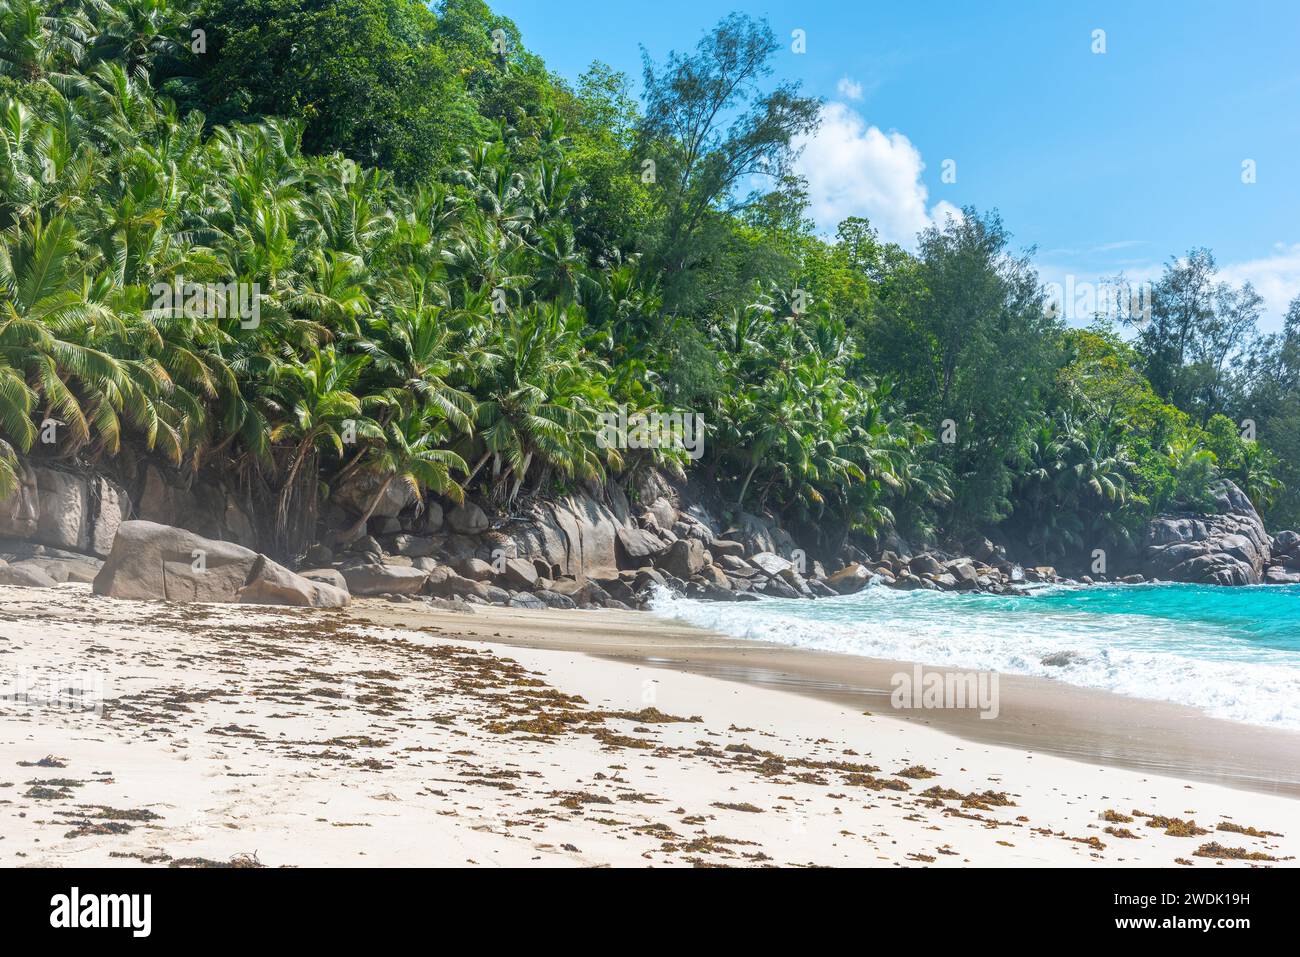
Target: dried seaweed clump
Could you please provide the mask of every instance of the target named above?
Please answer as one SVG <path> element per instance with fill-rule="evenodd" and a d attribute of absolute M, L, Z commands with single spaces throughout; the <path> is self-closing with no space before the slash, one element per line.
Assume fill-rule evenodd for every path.
<path fill-rule="evenodd" d="M 1194 852 L 1194 856 L 1207 858 L 1258 861 L 1278 861 L 1276 857 L 1260 852 L 1253 852 L 1243 848 L 1227 847 L 1213 841 L 1202 845 Z"/>
<path fill-rule="evenodd" d="M 1240 825 L 1230 822 L 1221 822 L 1217 825 L 1216 830 L 1241 834 L 1247 836 L 1262 838 L 1273 837 L 1284 837 L 1280 833 L 1257 829 L 1253 827 Z"/>
<path fill-rule="evenodd" d="M 1146 826 L 1156 828 L 1163 828 L 1166 836 L 1183 837 L 1200 836 L 1210 833 L 1207 829 L 1199 827 L 1194 820 L 1185 821 L 1176 817 L 1166 817 L 1155 815 L 1147 818 L 1145 822 Z"/>
<path fill-rule="evenodd" d="M 925 779 L 937 776 L 937 773 L 929 769 L 922 765 L 912 765 L 896 772 L 896 776 L 905 778 L 916 779 Z"/>

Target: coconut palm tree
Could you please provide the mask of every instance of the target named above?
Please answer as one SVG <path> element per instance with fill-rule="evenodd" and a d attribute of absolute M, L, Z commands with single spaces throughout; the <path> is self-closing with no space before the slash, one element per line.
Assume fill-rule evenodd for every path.
<path fill-rule="evenodd" d="M 121 62 L 128 72 L 146 81 L 156 59 L 159 55 L 175 55 L 182 47 L 182 39 L 188 39 L 191 12 L 167 0 L 91 0 L 88 5 L 98 30 L 94 46 L 94 55 Z"/>
<path fill-rule="evenodd" d="M 484 448 L 483 457 L 471 473 L 471 478 L 490 456 L 494 462 L 493 478 L 504 481 L 512 474 L 515 480 L 506 501 L 514 501 L 535 459 L 563 476 L 593 480 L 603 474 L 602 455 L 595 438 L 597 413 L 613 407 L 604 379 L 604 363 L 584 353 L 579 334 L 582 322 L 579 312 L 568 313 L 553 302 L 512 313 L 498 327 L 492 351 L 498 359 L 484 372 L 477 415 L 478 433 Z"/>
<path fill-rule="evenodd" d="M 75 10 L 60 11 L 58 15 L 49 15 L 48 4 L 39 0 L 0 0 L 0 74 L 33 81 L 67 67 L 75 66 L 81 59 L 92 30 L 90 23 L 82 12 Z"/>
<path fill-rule="evenodd" d="M 394 483 L 405 485 L 422 502 L 425 490 L 445 496 L 456 502 L 463 501 L 464 489 L 452 476 L 453 469 L 465 475 L 469 468 L 458 454 L 442 447 L 448 439 L 446 424 L 436 408 L 426 407 L 411 410 L 386 424 L 382 430 L 382 439 L 370 445 L 365 466 L 377 475 L 382 476 L 368 504 L 354 524 L 338 534 L 339 541 L 349 541 L 361 533 L 380 501 Z"/>

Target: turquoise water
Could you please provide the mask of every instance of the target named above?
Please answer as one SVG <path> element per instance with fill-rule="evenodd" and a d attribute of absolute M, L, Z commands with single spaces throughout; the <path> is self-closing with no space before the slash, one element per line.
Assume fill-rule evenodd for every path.
<path fill-rule="evenodd" d="M 651 606 L 657 613 L 734 636 L 857 655 L 1046 677 L 1123 694 L 1190 705 L 1220 717 L 1257 724 L 1300 729 L 1300 586 L 1221 587 L 1163 584 L 1127 586 L 1053 586 L 1023 597 L 922 591 L 902 592 L 874 586 L 852 596 L 815 600 L 768 600 L 746 603 L 705 603 L 662 595 Z M 1070 652 L 1066 665 L 1045 665 L 1042 659 Z"/>

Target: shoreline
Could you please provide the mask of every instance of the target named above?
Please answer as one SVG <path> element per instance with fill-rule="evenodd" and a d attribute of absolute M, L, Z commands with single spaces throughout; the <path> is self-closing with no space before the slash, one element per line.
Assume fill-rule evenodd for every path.
<path fill-rule="evenodd" d="M 297 867 L 316 866 L 821 866 L 932 867 L 1143 866 L 1295 866 L 1300 849 L 1295 797 L 1061 757 L 1045 750 L 967 739 L 932 721 L 893 717 L 861 705 L 860 695 L 809 677 L 810 652 L 791 660 L 803 684 L 771 684 L 772 655 L 647 615 L 616 612 L 556 613 L 504 608 L 462 613 L 367 599 L 345 610 L 93 598 L 84 584 L 37 590 L 0 586 L 0 668 L 67 676 L 89 672 L 103 680 L 98 709 L 75 700 L 59 709 L 7 692 L 0 700 L 0 864 L 11 866 Z M 722 660 L 727 674 L 694 673 Z"/>
<path fill-rule="evenodd" d="M 360 600 L 349 610 L 354 616 L 363 608 L 369 621 L 391 624 L 409 621 L 455 627 L 465 634 L 514 646 L 580 652 L 614 661 L 628 661 L 803 695 L 935 729 L 971 741 L 1042 752 L 1081 762 L 1183 777 L 1263 793 L 1300 797 L 1300 731 L 1264 727 L 1213 717 L 1190 706 L 1130 696 L 1032 676 L 999 674 L 1001 712 L 996 720 L 982 720 L 974 709 L 895 709 L 890 702 L 891 676 L 919 665 L 931 672 L 950 670 L 932 663 L 865 657 L 727 636 L 648 612 L 589 609 L 538 613 L 494 606 L 475 606 L 473 615 L 374 600 Z"/>

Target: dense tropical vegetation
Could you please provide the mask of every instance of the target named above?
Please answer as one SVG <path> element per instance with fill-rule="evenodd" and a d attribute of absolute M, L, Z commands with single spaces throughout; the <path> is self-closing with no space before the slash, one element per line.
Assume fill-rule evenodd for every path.
<path fill-rule="evenodd" d="M 957 538 L 998 529 L 1049 558 L 1127 540 L 1155 510 L 1203 502 L 1216 475 L 1230 475 L 1277 524 L 1300 525 L 1300 300 L 1279 335 L 1258 335 L 1259 296 L 1219 282 L 1208 250 L 1171 260 L 1147 314 L 1071 328 L 1045 307 L 1043 286 L 996 214 L 969 209 L 920 235 L 915 254 L 880 240 L 866 220 L 848 219 L 829 242 L 807 223 L 804 185 L 792 172 L 792 142 L 817 126 L 820 103 L 769 77 L 776 40 L 767 25 L 733 14 L 690 53 L 647 62 L 640 100 L 625 77 L 596 62 L 575 87 L 548 72 L 512 25 L 477 0 L 218 0 L 0 0 L 0 493 L 13 490 L 18 453 L 99 464 L 127 455 L 230 474 L 264 507 L 269 548 L 290 554 L 315 535 L 318 510 L 343 481 L 369 472 L 376 502 L 394 483 L 456 501 L 469 494 L 507 510 L 580 481 L 626 479 L 649 465 L 696 474 L 733 511 L 772 512 L 827 551 L 854 534 Z M 597 441 L 602 412 L 701 411 L 708 424 L 704 457 L 693 463 L 680 448 L 617 449 Z"/>

